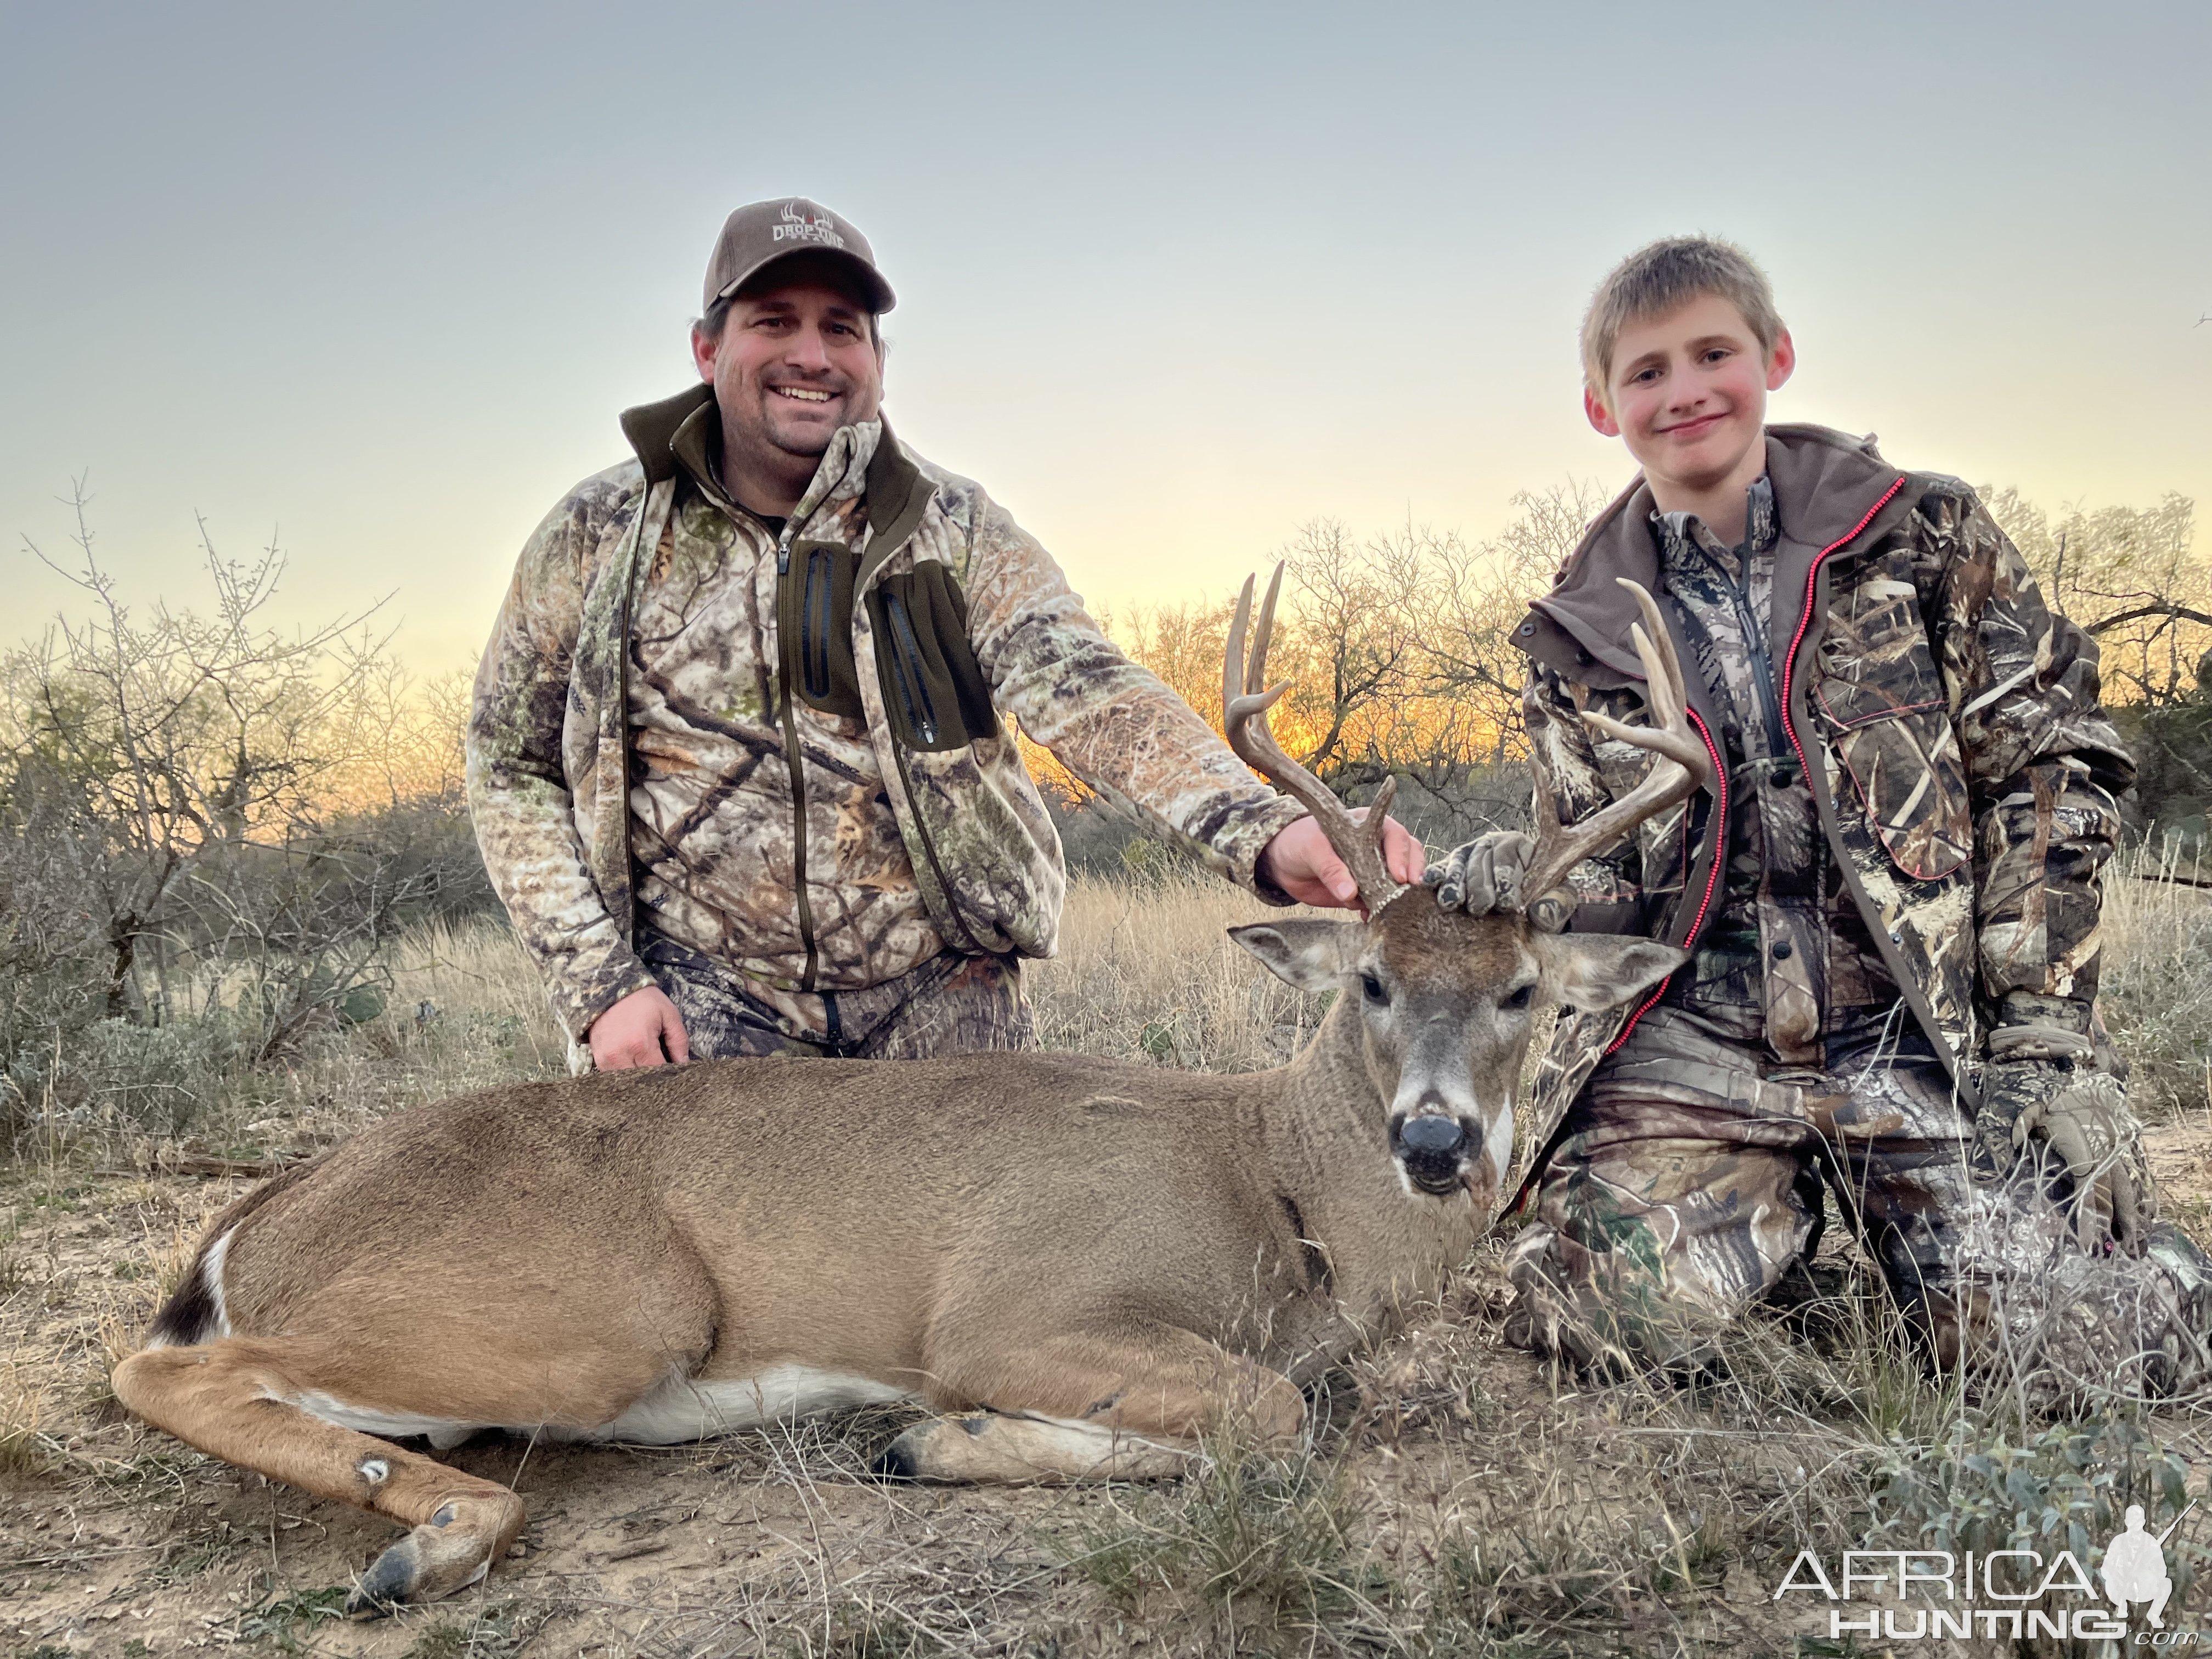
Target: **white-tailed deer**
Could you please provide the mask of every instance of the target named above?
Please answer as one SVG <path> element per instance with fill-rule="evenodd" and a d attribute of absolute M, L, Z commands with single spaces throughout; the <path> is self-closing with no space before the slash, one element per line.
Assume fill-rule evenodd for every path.
<path fill-rule="evenodd" d="M 442 1449 L 483 1427 L 569 1439 L 665 1443 L 861 1401 L 918 1401 L 937 1413 L 902 1433 L 885 1457 L 887 1473 L 925 1479 L 1021 1480 L 1170 1474 L 1232 1413 L 1269 1437 L 1296 1436 L 1304 1414 L 1300 1383 L 1437 1288 L 1492 1219 L 1510 1163 L 1514 1097 L 1537 1005 L 1613 1006 L 1656 983 L 1683 954 L 1646 939 L 1548 934 L 1516 911 L 1470 918 L 1392 882 L 1378 848 L 1383 800 L 1363 825 L 1274 743 L 1265 713 L 1285 687 L 1262 690 L 1273 588 L 1247 661 L 1248 580 L 1230 641 L 1224 723 L 1239 755 L 1314 811 L 1358 882 L 1367 920 L 1291 919 L 1232 930 L 1237 940 L 1293 986 L 1340 993 L 1313 1040 L 1289 1066 L 1261 1073 L 1211 1076 L 1057 1054 L 997 1054 L 915 1062 L 731 1060 L 513 1086 L 405 1111 L 242 1198 L 216 1220 L 145 1348 L 117 1367 L 114 1392 L 137 1414 L 211 1455 L 410 1527 L 355 1587 L 354 1608 L 442 1596 L 482 1577 L 524 1524 L 517 1495 L 392 1441 L 421 1435 Z M 1546 824 L 1531 896 L 1641 817 L 1687 795 L 1705 764 L 1656 622 L 1643 649 L 1656 725 L 1609 732 L 1673 759 L 1601 825 L 1578 832 Z"/>

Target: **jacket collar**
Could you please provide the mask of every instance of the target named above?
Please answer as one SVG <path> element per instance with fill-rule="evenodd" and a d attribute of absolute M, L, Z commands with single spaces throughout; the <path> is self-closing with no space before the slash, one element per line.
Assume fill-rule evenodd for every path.
<path fill-rule="evenodd" d="M 644 470 L 647 485 L 661 483 L 678 476 L 680 465 L 673 443 L 678 430 L 695 416 L 714 407 L 712 387 L 702 381 L 671 398 L 627 410 L 620 416 L 621 428 Z"/>
<path fill-rule="evenodd" d="M 1575 681 L 1607 690 L 1644 678 L 1628 631 L 1639 615 L 1632 597 L 1616 583 L 1623 576 L 1657 592 L 1660 557 L 1650 523 L 1655 501 L 1641 474 L 1591 524 L 1549 594 L 1531 603 L 1532 614 L 1516 631 L 1516 641 L 1527 653 Z M 1784 424 L 1766 428 L 1767 475 L 1772 482 L 1779 538 L 1803 564 L 1874 526 L 1873 509 L 1894 490 L 1902 475 L 1880 456 L 1872 441 L 1814 425 Z M 1778 603 L 1787 588 L 1788 572 L 1777 569 Z"/>
<path fill-rule="evenodd" d="M 869 549 L 872 567 L 890 557 L 918 526 L 933 493 L 926 486 L 918 466 L 881 418 L 839 429 L 793 517 L 801 526 L 821 510 L 860 495 L 866 501 L 868 521 L 874 528 Z M 641 466 L 648 486 L 663 483 L 686 471 L 704 484 L 716 477 L 711 457 L 719 447 L 720 420 L 711 386 L 702 382 L 666 399 L 627 410 L 620 417 L 622 428 Z"/>

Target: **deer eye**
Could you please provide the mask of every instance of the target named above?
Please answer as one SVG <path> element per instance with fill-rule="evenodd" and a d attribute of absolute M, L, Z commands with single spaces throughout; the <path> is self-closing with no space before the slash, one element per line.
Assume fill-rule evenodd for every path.
<path fill-rule="evenodd" d="M 1377 976 L 1371 973 L 1363 973 L 1361 979 L 1362 989 L 1368 1001 L 1379 1006 L 1388 1001 L 1384 987 Z"/>
<path fill-rule="evenodd" d="M 1506 1009 L 1519 1010 L 1527 1008 L 1533 1000 L 1534 984 L 1524 984 L 1500 1000 L 1499 1006 Z"/>

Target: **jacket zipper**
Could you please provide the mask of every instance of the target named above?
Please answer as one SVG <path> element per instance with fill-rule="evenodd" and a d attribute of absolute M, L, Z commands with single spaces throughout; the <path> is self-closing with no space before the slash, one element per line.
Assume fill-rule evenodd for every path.
<path fill-rule="evenodd" d="M 818 969 L 818 946 L 807 888 L 806 853 L 808 833 L 806 790 L 796 710 L 794 659 L 801 641 L 785 636 L 779 641 L 779 693 L 793 811 L 793 878 L 798 920 L 805 951 L 805 965 L 798 989 L 803 993 L 813 993 Z M 782 587 L 790 579 L 791 547 L 796 523 L 788 520 L 779 537 L 777 551 L 778 615 L 784 614 Z"/>
<path fill-rule="evenodd" d="M 946 909 L 973 956 L 991 955 L 982 947 L 960 913 L 954 890 L 947 879 L 924 815 L 918 805 L 904 749 L 894 737 L 890 747 L 927 860 L 944 896 Z"/>
<path fill-rule="evenodd" d="M 618 602 L 616 628 L 617 662 L 615 705 L 621 725 L 622 781 L 620 803 L 627 840 L 632 749 L 629 726 L 629 696 L 631 623 L 635 594 L 650 563 L 645 551 L 648 523 L 651 520 L 652 487 L 649 483 L 640 501 L 638 520 L 634 531 L 630 564 Z M 630 891 L 620 929 L 624 946 L 635 946 L 636 933 L 635 872 L 631 866 Z M 672 489 L 669 523 L 673 523 L 673 493 Z"/>

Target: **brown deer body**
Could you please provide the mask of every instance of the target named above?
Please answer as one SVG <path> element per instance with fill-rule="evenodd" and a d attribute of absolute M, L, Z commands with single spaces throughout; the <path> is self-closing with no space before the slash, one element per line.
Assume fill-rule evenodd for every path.
<path fill-rule="evenodd" d="M 913 1399 L 939 1413 L 905 1432 L 885 1456 L 889 1473 L 938 1480 L 1026 1480 L 1171 1474 L 1207 1431 L 1241 1413 L 1266 1437 L 1295 1436 L 1304 1419 L 1299 1383 L 1433 1291 L 1492 1219 L 1511 1159 L 1513 1100 L 1536 1008 L 1547 999 L 1609 1006 L 1656 984 L 1682 954 L 1645 939 L 1554 936 L 1514 912 L 1474 918 L 1441 911 L 1426 889 L 1390 890 L 1371 838 L 1252 725 L 1266 632 L 1238 696 L 1239 617 L 1228 723 L 1242 753 L 1317 809 L 1370 902 L 1370 921 L 1291 920 L 1233 930 L 1238 940 L 1292 984 L 1340 992 L 1314 1041 L 1285 1068 L 1224 1077 L 1054 1054 L 991 1054 L 906 1063 L 740 1060 L 518 1086 L 406 1111 L 241 1200 L 216 1221 L 148 1347 L 117 1368 L 115 1393 L 131 1411 L 212 1455 L 409 1526 L 356 1588 L 356 1607 L 434 1598 L 475 1581 L 522 1526 L 516 1495 L 380 1437 L 425 1436 L 442 1448 L 484 1426 L 564 1437 L 667 1443 L 840 1405 Z"/>

